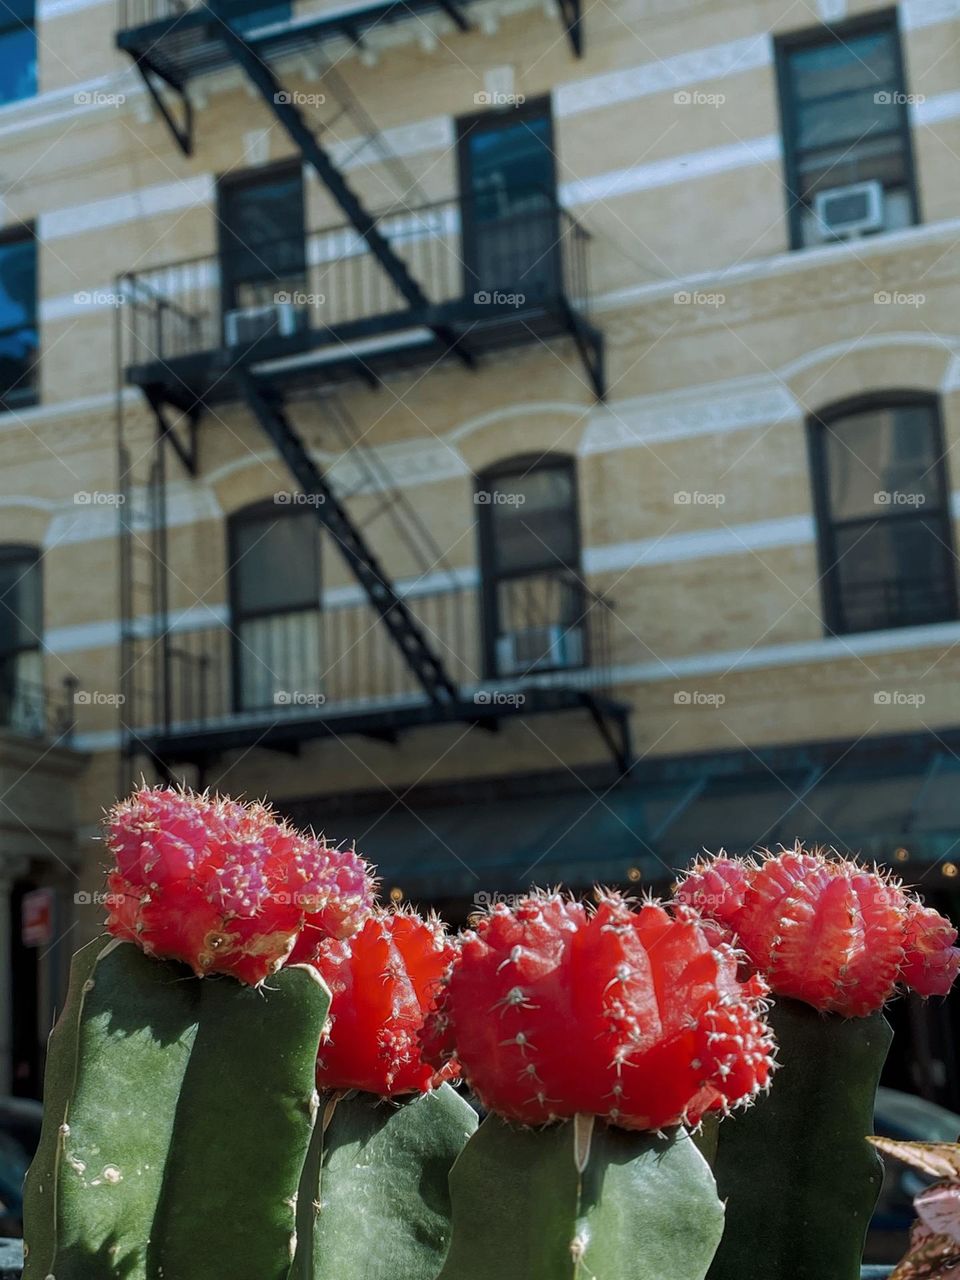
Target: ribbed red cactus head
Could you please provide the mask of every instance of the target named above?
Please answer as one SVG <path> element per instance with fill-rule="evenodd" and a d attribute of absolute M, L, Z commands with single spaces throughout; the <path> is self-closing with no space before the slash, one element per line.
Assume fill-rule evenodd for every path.
<path fill-rule="evenodd" d="M 676 890 L 679 899 L 694 902 L 703 913 L 728 931 L 775 993 L 807 1002 L 819 1010 L 849 1017 L 864 1016 L 881 1008 L 903 984 L 924 995 L 947 993 L 960 968 L 960 951 L 954 946 L 958 933 L 941 915 L 923 906 L 892 879 L 849 860 L 797 845 L 794 849 L 763 856 L 758 863 L 735 863 L 722 856 L 711 863 L 698 864 Z M 735 884 L 734 892 L 714 898 L 708 891 L 719 881 Z"/>
<path fill-rule="evenodd" d="M 354 1088 L 390 1096 L 418 1091 L 424 1092 L 457 1075 L 456 1065 L 449 1061 L 439 1070 L 422 1060 L 419 1037 L 425 1016 L 432 1011 L 442 979 L 457 950 L 437 918 L 423 919 L 408 910 L 370 916 L 356 935 L 343 941 L 329 939 L 320 943 L 313 961 L 331 990 L 333 998 L 329 1027 L 319 1050 L 317 1078 L 320 1089 Z"/>
<path fill-rule="evenodd" d="M 106 926 L 115 936 L 136 942 L 146 953 L 188 963 L 198 975 L 226 972 L 247 983 L 257 984 L 306 948 L 300 939 L 306 929 L 313 947 L 318 936 L 346 936 L 355 930 L 373 907 L 373 883 L 368 866 L 352 851 L 339 850 L 276 819 L 266 806 L 165 788 L 143 788 L 112 808 L 106 818 L 106 843 L 116 862 L 108 877 L 110 911 Z"/>
<path fill-rule="evenodd" d="M 617 895 L 602 896 L 594 910 L 555 894 L 527 897 L 511 908 L 500 903 L 464 938 L 436 1014 L 428 1022 L 424 1043 L 430 1055 L 456 1054 L 464 1075 L 486 1107 L 518 1122 L 538 1124 L 580 1113 L 594 1113 L 623 1128 L 655 1130 L 680 1123 L 696 1124 L 705 1113 L 747 1101 L 768 1083 L 772 1067 L 772 1037 L 763 1019 L 763 983 L 737 981 L 737 956 L 729 946 L 712 947 L 693 911 L 678 906 L 672 914 L 652 903 L 635 910 Z"/>

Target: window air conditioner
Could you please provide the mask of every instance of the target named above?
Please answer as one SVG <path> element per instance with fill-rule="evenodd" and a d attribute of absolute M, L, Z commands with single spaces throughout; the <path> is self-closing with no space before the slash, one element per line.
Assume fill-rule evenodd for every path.
<path fill-rule="evenodd" d="M 817 193 L 814 198 L 814 212 L 822 228 L 829 234 L 836 237 L 854 236 L 882 230 L 884 226 L 884 191 L 881 183 L 874 180 L 825 190 Z"/>
<path fill-rule="evenodd" d="M 303 330 L 305 317 L 304 311 L 290 302 L 279 302 L 270 304 L 227 311 L 224 316 L 224 332 L 225 342 L 228 347 L 246 347 L 266 337 L 287 337 Z"/>
<path fill-rule="evenodd" d="M 538 669 L 572 667 L 580 665 L 583 660 L 583 635 L 579 629 L 554 624 L 526 628 L 504 634 L 497 638 L 496 653 L 498 672 L 503 675 L 524 673 Z"/>

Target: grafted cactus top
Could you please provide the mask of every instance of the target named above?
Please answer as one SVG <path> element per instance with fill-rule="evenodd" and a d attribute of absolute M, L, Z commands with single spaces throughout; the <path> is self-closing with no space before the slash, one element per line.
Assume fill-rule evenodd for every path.
<path fill-rule="evenodd" d="M 354 851 L 334 848 L 320 838 L 297 831 L 264 806 L 166 788 L 143 788 L 111 809 L 106 820 L 106 843 L 116 862 L 108 878 L 110 909 L 106 927 L 117 937 L 136 942 L 147 954 L 184 961 L 199 975 L 225 972 L 247 983 L 257 984 L 286 963 L 308 958 L 322 936 L 345 937 L 355 932 L 372 908 L 374 886 L 369 867 Z"/>
<path fill-rule="evenodd" d="M 749 1101 L 771 1079 L 773 1042 L 763 1016 L 764 983 L 737 981 L 737 956 L 727 945 L 711 946 L 694 912 L 681 907 L 673 914 L 652 903 L 635 910 L 617 895 L 604 896 L 594 910 L 555 894 L 531 896 L 512 908 L 499 903 L 462 942 L 462 949 L 425 1031 L 426 1054 L 437 1062 L 455 1054 L 467 1079 L 486 1107 L 514 1121 L 535 1125 L 580 1113 L 594 1113 L 623 1128 L 656 1130 L 682 1123 L 696 1124 L 705 1113 Z"/>
<path fill-rule="evenodd" d="M 947 994 L 960 968 L 960 949 L 956 948 L 957 932 L 950 923 L 891 878 L 846 859 L 825 856 L 821 850 L 807 851 L 799 847 L 752 862 L 722 856 L 697 864 L 678 886 L 676 898 L 719 926 L 720 935 L 741 948 L 775 993 L 802 1000 L 820 1010 L 850 1017 L 864 1016 L 878 1010 L 903 986 L 925 996 Z"/>

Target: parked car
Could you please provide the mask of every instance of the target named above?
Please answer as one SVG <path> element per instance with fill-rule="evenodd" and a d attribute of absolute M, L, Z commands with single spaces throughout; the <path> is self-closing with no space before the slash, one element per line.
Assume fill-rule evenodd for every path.
<path fill-rule="evenodd" d="M 907 1249 L 910 1229 L 914 1221 L 913 1197 L 932 1180 L 893 1160 L 885 1159 L 885 1175 L 880 1195 L 867 1238 L 865 1261 L 869 1263 L 891 1263 L 901 1260 Z M 914 1096 L 886 1088 L 879 1088 L 875 1111 L 875 1132 L 879 1135 L 906 1141 L 957 1142 L 960 1137 L 960 1116 L 944 1108 Z"/>
<path fill-rule="evenodd" d="M 17 1237 L 22 1235 L 22 1198 L 23 1180 L 39 1141 L 42 1112 L 41 1103 L 26 1099 L 5 1097 L 0 1099 L 0 1237 Z"/>

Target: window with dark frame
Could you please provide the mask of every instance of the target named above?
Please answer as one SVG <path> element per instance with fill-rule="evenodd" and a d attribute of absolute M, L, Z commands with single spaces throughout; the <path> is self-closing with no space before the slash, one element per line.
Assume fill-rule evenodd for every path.
<path fill-rule="evenodd" d="M 506 460 L 478 476 L 475 498 L 478 505 L 483 592 L 484 639 L 487 674 L 502 677 L 523 675 L 529 672 L 583 666 L 587 660 L 575 459 L 557 454 Z"/>
<path fill-rule="evenodd" d="M 791 246 L 799 248 L 834 240 L 845 235 L 845 224 L 856 229 L 856 234 L 870 234 L 911 225 L 919 221 L 905 76 L 896 10 L 835 27 L 824 27 L 778 40 L 777 45 Z M 870 205 L 869 224 L 843 221 Z"/>
<path fill-rule="evenodd" d="M 228 531 L 229 577 L 233 640 L 233 698 L 236 711 L 260 711 L 302 707 L 322 692 L 323 675 L 321 620 L 321 530 L 312 507 L 278 505 L 271 501 L 242 509 L 230 518 Z"/>
<path fill-rule="evenodd" d="M 0 410 L 20 408 L 37 402 L 39 337 L 37 323 L 37 247 L 33 232 L 27 227 L 0 233 Z"/>
<path fill-rule="evenodd" d="M 490 109 L 458 120 L 458 158 L 462 221 L 462 251 L 465 296 L 482 305 L 521 295 L 525 300 L 554 295 L 560 286 L 559 226 L 556 193 L 556 165 L 550 99 L 542 98 L 503 109 Z"/>
<path fill-rule="evenodd" d="M 35 22 L 35 0 L 6 0 L 0 10 L 0 105 L 29 98 L 37 94 L 37 46 Z"/>
<path fill-rule="evenodd" d="M 42 732 L 45 720 L 44 708 L 42 643 L 43 621 L 42 578 L 40 555 L 36 548 L 18 544 L 0 546 L 0 725 L 30 732 Z"/>
<path fill-rule="evenodd" d="M 815 486 L 825 618 L 828 631 L 837 634 L 937 623 L 957 617 L 957 592 L 947 473 L 938 402 L 935 397 L 906 392 L 859 399 L 831 407 L 809 421 L 811 458 Z"/>
<path fill-rule="evenodd" d="M 234 177 L 221 183 L 219 191 L 220 252 L 224 310 L 267 306 L 276 302 L 277 295 L 305 289 L 306 269 L 305 217 L 302 167 L 298 164 L 281 166 Z"/>

